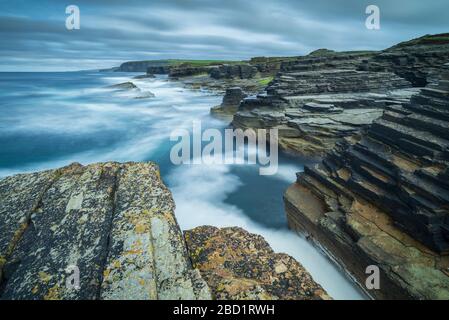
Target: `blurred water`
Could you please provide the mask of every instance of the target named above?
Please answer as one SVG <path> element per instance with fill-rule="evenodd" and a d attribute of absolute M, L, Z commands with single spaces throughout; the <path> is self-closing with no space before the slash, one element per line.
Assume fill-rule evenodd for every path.
<path fill-rule="evenodd" d="M 160 165 L 162 177 L 172 190 L 177 207 L 176 214 L 182 229 L 186 229 L 201 225 L 230 226 L 239 226 L 264 236 L 276 252 L 285 252 L 293 256 L 304 265 L 318 282 L 336 299 L 359 299 L 364 297 L 353 285 L 326 257 L 307 241 L 288 230 L 283 208 L 282 193 L 295 179 L 295 173 L 303 169 L 298 160 L 281 155 L 278 173 L 273 176 L 259 176 L 258 165 L 187 165 L 175 166 L 170 162 L 169 155 L 171 147 L 174 143 L 169 140 L 170 132 L 176 128 L 191 128 L 193 120 L 201 120 L 203 128 L 216 128 L 223 131 L 227 123 L 210 117 L 209 108 L 220 103 L 221 97 L 202 91 L 192 91 L 164 78 L 134 80 L 135 74 L 87 72 L 67 72 L 63 73 L 0 73 L 0 177 L 19 173 L 59 167 L 76 161 L 85 164 L 101 161 L 155 161 Z M 107 86 L 131 80 L 142 92 L 119 92 L 106 89 Z M 156 97 L 148 99 L 135 99 L 147 91 L 154 93 Z"/>

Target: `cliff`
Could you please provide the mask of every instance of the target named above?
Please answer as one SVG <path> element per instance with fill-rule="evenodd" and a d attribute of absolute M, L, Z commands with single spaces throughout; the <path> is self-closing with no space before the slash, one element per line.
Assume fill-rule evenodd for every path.
<path fill-rule="evenodd" d="M 224 296 L 214 294 L 215 282 L 203 275 L 203 270 L 197 267 L 196 255 L 191 253 L 206 249 L 207 242 L 195 241 L 194 247 L 188 248 L 174 214 L 175 205 L 170 192 L 161 181 L 157 165 L 150 163 L 121 163 L 110 162 L 84 166 L 75 163 L 59 169 L 12 176 L 0 180 L 0 295 L 1 299 L 184 299 L 201 299 L 224 298 Z M 314 297 L 315 288 L 320 288 L 294 260 L 284 255 L 275 256 L 267 244 L 263 243 L 263 252 L 251 259 L 255 265 L 263 265 L 268 258 L 276 264 L 284 261 L 296 267 L 302 278 L 289 284 L 301 286 L 295 289 L 300 293 L 291 297 L 302 299 Z M 209 258 L 219 268 L 226 269 L 230 272 L 238 272 L 238 261 L 229 256 L 219 261 Z M 283 281 L 271 284 L 271 295 L 254 296 L 261 299 L 277 297 L 276 292 L 285 292 L 289 289 Z M 269 267 L 252 279 L 234 279 L 234 284 L 244 287 L 248 281 L 256 282 L 259 275 L 264 278 L 272 271 Z M 235 241 L 235 234 L 224 233 L 220 240 L 224 245 Z M 259 237 L 247 235 L 246 244 L 252 246 L 262 242 Z M 189 231 L 188 234 L 206 238 L 210 234 L 206 232 Z M 73 288 L 76 283 L 72 281 L 77 269 L 79 273 L 79 289 Z M 316 298 L 325 297 L 324 291 L 317 291 Z M 250 252 L 242 252 L 241 257 L 249 256 Z M 241 298 L 231 295 L 227 298 Z M 203 257 L 202 263 L 208 259 Z"/>
<path fill-rule="evenodd" d="M 449 60 L 448 34 L 427 36 L 409 41 L 380 52 L 366 51 L 335 52 L 330 50 L 320 49 L 306 56 L 293 58 L 283 61 L 275 78 L 260 94 L 243 100 L 232 122 L 233 126 L 239 128 L 278 128 L 280 146 L 286 151 L 306 157 L 321 157 L 334 148 L 337 142 L 347 139 L 357 139 L 387 107 L 407 103 L 411 96 L 418 91 L 414 87 L 421 86 L 435 81 L 438 76 L 440 67 Z"/>
<path fill-rule="evenodd" d="M 385 50 L 378 54 L 364 61 L 360 68 L 373 71 L 390 71 L 407 80 L 417 87 L 422 87 L 437 80 L 440 66 L 449 60 L 449 33 L 444 34 L 426 35 L 422 37 L 403 42 Z"/>
<path fill-rule="evenodd" d="M 438 86 L 424 88 L 406 104 L 388 106 L 383 114 L 358 141 L 343 141 L 321 162 L 313 166 L 306 166 L 303 173 L 298 174 L 297 182 L 288 189 L 284 198 L 290 227 L 307 233 L 313 238 L 363 284 L 366 277 L 366 266 L 375 265 L 381 269 L 381 290 L 369 291 L 374 297 L 383 298 L 449 299 L 449 174 L 449 64 L 444 71 L 440 69 L 441 79 Z"/>

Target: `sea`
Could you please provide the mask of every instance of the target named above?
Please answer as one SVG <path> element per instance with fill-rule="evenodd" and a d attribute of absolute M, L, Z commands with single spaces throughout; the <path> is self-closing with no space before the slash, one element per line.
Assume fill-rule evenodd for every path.
<path fill-rule="evenodd" d="M 108 161 L 154 161 L 160 166 L 162 179 L 172 191 L 176 205 L 176 216 L 182 230 L 202 225 L 210 225 L 219 227 L 237 226 L 263 236 L 276 252 L 284 252 L 296 258 L 327 291 L 335 299 L 367 299 L 349 277 L 341 270 L 317 247 L 300 235 L 288 229 L 283 203 L 283 193 L 296 178 L 296 173 L 303 170 L 304 162 L 297 158 L 280 153 L 277 173 L 273 175 L 260 175 L 259 165 L 251 163 L 235 164 L 173 164 L 170 158 L 171 149 L 177 142 L 169 138 L 175 129 L 191 130 L 193 123 L 200 121 L 203 129 L 216 129 L 222 132 L 229 127 L 229 120 L 215 118 L 210 115 L 210 108 L 221 103 L 222 95 L 205 90 L 194 90 L 185 88 L 182 83 L 160 76 L 153 78 L 135 79 L 136 73 L 84 71 L 80 72 L 40 72 L 0 73 L 0 177 L 60 167 L 75 162 L 83 164 Z M 110 90 L 109 86 L 130 81 L 140 90 Z M 155 97 L 144 98 L 150 91 Z"/>

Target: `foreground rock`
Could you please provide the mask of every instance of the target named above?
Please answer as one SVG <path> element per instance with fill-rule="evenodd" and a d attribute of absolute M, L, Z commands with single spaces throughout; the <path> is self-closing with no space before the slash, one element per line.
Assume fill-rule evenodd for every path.
<path fill-rule="evenodd" d="M 420 94 L 414 96 L 409 103 L 387 107 L 385 112 L 358 141 L 344 141 L 318 165 L 306 167 L 304 173 L 299 174 L 297 182 L 288 189 L 285 195 L 285 204 L 290 227 L 309 234 L 321 245 L 361 283 L 365 283 L 367 265 L 377 265 L 381 271 L 381 289 L 369 291 L 374 297 L 383 298 L 449 299 L 449 168 L 449 70 L 446 70 L 438 87 L 423 88 Z"/>
<path fill-rule="evenodd" d="M 172 196 L 160 179 L 158 167 L 152 163 L 121 163 L 110 162 L 83 166 L 76 163 L 60 169 L 12 176 L 0 180 L 0 299 L 106 299 L 208 299 L 229 297 L 225 295 L 212 295 L 208 283 L 212 286 L 211 278 L 204 279 L 197 267 L 192 265 L 184 238 L 176 221 Z M 259 236 L 249 235 L 239 228 L 237 233 L 217 230 L 222 233 L 216 245 L 226 246 L 238 240 L 237 234 L 242 235 L 242 255 L 247 248 L 260 248 L 260 252 L 251 261 L 259 268 L 261 279 L 252 279 L 253 283 L 259 283 L 263 290 L 247 291 L 254 298 L 312 298 L 326 295 L 302 267 L 290 257 L 281 254 L 275 255 Z M 190 252 L 208 251 L 210 247 L 203 248 L 197 237 L 202 236 L 206 239 L 210 235 L 208 227 L 189 232 L 192 246 Z M 237 273 L 241 258 L 227 254 L 226 259 L 215 261 L 217 270 L 226 269 Z M 233 285 L 240 288 L 248 288 L 250 280 L 234 278 Z M 79 270 L 79 290 L 74 287 L 73 275 Z M 271 273 L 278 280 L 268 284 L 266 277 Z M 264 266 L 266 262 L 276 266 L 274 274 L 271 265 Z M 204 230 L 204 235 L 199 234 L 197 230 Z"/>
<path fill-rule="evenodd" d="M 193 269 L 188 258 L 181 233 L 173 214 L 174 204 L 170 193 L 160 180 L 157 166 L 151 163 L 106 163 L 86 166 L 75 164 L 56 170 L 10 177 L 0 180 L 0 254 L 2 258 L 1 299 L 210 299 L 209 288 L 197 271 Z M 72 266 L 78 267 L 80 272 L 80 290 L 65 286 L 69 274 L 64 271 Z"/>
<path fill-rule="evenodd" d="M 274 253 L 266 241 L 260 236 L 251 234 L 240 228 L 226 228 L 220 229 L 208 226 L 203 226 L 184 232 L 191 259 L 194 267 L 199 269 L 203 277 L 209 285 L 215 298 L 220 299 L 271 299 L 298 299 L 302 300 L 321 299 L 330 299 L 320 285 L 316 284 L 308 273 L 296 260 L 286 254 Z"/>

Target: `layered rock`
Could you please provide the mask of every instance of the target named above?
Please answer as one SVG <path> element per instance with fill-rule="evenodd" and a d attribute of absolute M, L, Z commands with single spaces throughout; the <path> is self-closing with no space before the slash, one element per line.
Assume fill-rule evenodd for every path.
<path fill-rule="evenodd" d="M 171 69 L 171 66 L 167 65 L 163 66 L 151 66 L 147 67 L 146 72 L 148 75 L 165 74 L 169 74 Z"/>
<path fill-rule="evenodd" d="M 428 35 L 422 37 L 398 44 L 368 59 L 361 64 L 360 69 L 375 71 L 391 71 L 411 82 L 415 86 L 422 87 L 433 82 L 438 78 L 439 68 L 449 60 L 449 33 L 444 34 Z"/>
<path fill-rule="evenodd" d="M 197 271 L 193 269 L 188 258 L 182 235 L 173 213 L 174 205 L 171 194 L 160 179 L 157 166 L 151 163 L 106 163 L 86 166 L 75 164 L 60 169 L 31 174 L 18 175 L 0 180 L 0 213 L 1 299 L 207 299 L 211 297 L 208 287 Z M 79 269 L 80 291 L 66 285 L 67 278 L 74 273 L 73 266 Z"/>
<path fill-rule="evenodd" d="M 247 79 L 252 78 L 258 73 L 258 69 L 250 64 L 223 64 L 225 65 L 218 66 L 210 69 L 210 76 L 215 79 L 223 79 L 221 78 L 230 79 L 234 78 Z"/>
<path fill-rule="evenodd" d="M 383 110 L 386 106 L 406 102 L 416 90 L 406 88 L 412 86 L 406 81 L 391 73 L 375 73 L 352 70 L 323 70 L 315 71 L 279 73 L 272 85 L 268 86 L 265 93 L 245 99 L 240 105 L 239 110 L 234 116 L 232 123 L 234 127 L 243 128 L 277 128 L 279 132 L 279 143 L 284 150 L 307 157 L 313 157 L 320 156 L 333 148 L 336 142 L 343 138 L 349 137 L 359 134 L 364 128 L 381 115 Z"/>
<path fill-rule="evenodd" d="M 184 232 L 191 259 L 194 266 L 199 269 L 202 275 L 209 285 L 215 298 L 220 299 L 268 300 L 279 299 L 294 299 L 307 300 L 330 299 L 324 290 L 316 283 L 302 266 L 291 257 L 285 254 L 275 253 L 261 236 L 251 234 L 240 228 L 226 228 L 220 229 L 208 226 L 203 226 Z"/>
<path fill-rule="evenodd" d="M 210 66 L 197 67 L 193 66 L 185 65 L 187 66 L 181 65 L 179 66 L 175 66 L 171 67 L 168 73 L 170 77 L 174 78 L 181 77 L 185 77 L 198 75 L 203 74 L 208 74 L 211 68 Z"/>
<path fill-rule="evenodd" d="M 378 52 L 372 51 L 357 51 L 337 52 L 325 49 L 318 49 L 305 56 L 298 57 L 282 62 L 280 70 L 282 72 L 295 72 L 316 71 L 323 70 L 346 69 L 357 69 L 362 62 L 374 56 Z"/>
<path fill-rule="evenodd" d="M 438 86 L 424 88 L 407 103 L 387 107 L 384 113 L 358 141 L 344 141 L 319 164 L 306 167 L 304 173 L 299 174 L 297 182 L 288 189 L 285 195 L 285 203 L 289 224 L 292 228 L 309 234 L 362 283 L 366 282 L 366 266 L 377 265 L 381 271 L 381 289 L 369 291 L 374 297 L 385 298 L 449 299 L 449 175 L 449 70 L 446 70 Z"/>
<path fill-rule="evenodd" d="M 327 150 L 331 150 L 337 141 L 357 135 L 373 121 L 386 106 L 405 103 L 415 91 L 408 88 L 422 86 L 437 78 L 442 65 L 449 60 L 449 37 L 446 33 L 441 35 L 426 36 L 406 42 L 380 52 L 369 51 L 337 52 L 320 48 L 306 56 L 286 59 L 282 63 L 276 77 L 262 94 L 243 100 L 232 122 L 235 127 L 248 128 L 263 128 L 274 127 L 279 129 L 280 145 L 286 150 L 304 156 L 322 156 Z M 340 105 L 352 105 L 349 113 L 343 112 L 335 118 L 335 114 L 348 109 Z M 353 120 L 355 114 L 361 115 Z M 380 94 L 376 99 L 375 94 Z"/>
<path fill-rule="evenodd" d="M 211 108 L 211 112 L 217 114 L 226 114 L 233 115 L 237 110 L 242 100 L 248 96 L 240 87 L 233 87 L 227 89 L 223 98 L 221 105 Z"/>
<path fill-rule="evenodd" d="M 301 95 L 339 93 L 364 92 L 380 92 L 394 89 L 410 87 L 410 83 L 399 77 L 391 73 L 383 72 L 367 72 L 348 69 L 335 69 L 329 70 L 299 72 L 280 73 L 273 84 L 267 88 L 267 94 L 282 97 L 289 97 Z"/>
<path fill-rule="evenodd" d="M 168 61 L 170 60 L 149 60 L 145 61 L 129 61 L 122 64 L 114 71 L 125 72 L 147 72 L 148 69 L 155 68 L 158 70 L 162 70 L 168 66 L 170 62 Z M 153 74 L 153 72 L 151 72 L 149 73 Z M 154 72 L 155 73 L 160 73 L 158 72 Z"/>
<path fill-rule="evenodd" d="M 249 64 L 250 64 L 255 67 L 262 77 L 263 76 L 273 76 L 277 74 L 280 70 L 283 62 L 292 60 L 298 58 L 296 57 L 254 57 L 249 60 Z"/>

